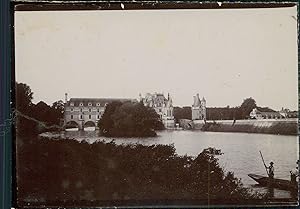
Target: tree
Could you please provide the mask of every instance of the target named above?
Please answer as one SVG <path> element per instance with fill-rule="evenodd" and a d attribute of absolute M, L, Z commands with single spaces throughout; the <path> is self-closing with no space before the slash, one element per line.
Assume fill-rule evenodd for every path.
<path fill-rule="evenodd" d="M 174 116 L 176 120 L 177 123 L 180 119 L 187 119 L 191 120 L 192 118 L 192 112 L 191 107 L 184 106 L 186 107 L 174 107 Z"/>
<path fill-rule="evenodd" d="M 16 87 L 15 85 L 16 91 L 16 109 L 22 113 L 25 114 L 29 113 L 31 110 L 32 105 L 33 105 L 32 101 L 33 97 L 33 92 L 32 92 L 30 87 L 26 84 L 22 83 L 16 83 Z"/>
<path fill-rule="evenodd" d="M 156 134 L 154 130 L 159 130 L 164 128 L 159 116 L 154 109 L 149 107 L 145 107 L 142 103 L 128 102 L 120 103 L 122 102 L 113 102 L 110 104 L 108 104 L 102 117 L 99 123 L 99 127 L 101 132 L 106 136 L 113 136 L 118 137 L 125 136 L 130 137 L 139 136 L 143 137 L 148 136 L 155 136 Z"/>
<path fill-rule="evenodd" d="M 240 107 L 241 113 L 243 118 L 247 118 L 252 110 L 257 107 L 256 102 L 253 98 L 249 97 L 251 98 L 248 98 L 244 99 L 244 100 Z"/>
<path fill-rule="evenodd" d="M 51 107 L 53 116 L 53 120 L 54 124 L 55 124 L 59 125 L 62 118 L 63 118 L 64 110 L 64 102 L 61 100 L 54 102 Z"/>
<path fill-rule="evenodd" d="M 16 108 L 20 113 L 21 114 L 17 113 L 16 128 L 16 134 L 19 135 L 25 136 L 26 135 L 34 135 L 38 133 L 38 125 L 36 122 L 25 117 L 22 115 L 28 115 L 26 116 L 32 117 L 32 110 L 34 105 L 32 102 L 33 96 L 33 92 L 32 92 L 30 87 L 27 85 L 23 83 L 16 83 L 15 87 L 16 89 Z"/>
<path fill-rule="evenodd" d="M 57 101 L 52 104 L 52 108 L 56 110 L 61 113 L 65 112 L 64 111 L 64 102 L 61 100 L 59 100 Z"/>

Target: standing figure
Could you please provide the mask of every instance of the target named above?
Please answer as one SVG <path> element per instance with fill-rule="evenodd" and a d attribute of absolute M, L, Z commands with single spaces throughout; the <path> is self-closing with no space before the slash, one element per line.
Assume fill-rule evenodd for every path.
<path fill-rule="evenodd" d="M 298 162 L 297 160 L 296 167 L 294 170 L 290 171 L 291 177 L 291 183 L 296 184 L 297 183 L 297 179 L 299 176 Z"/>
<path fill-rule="evenodd" d="M 274 179 L 274 168 L 273 164 L 275 163 L 271 162 L 270 161 L 270 166 L 268 168 L 268 174 L 270 179 Z"/>

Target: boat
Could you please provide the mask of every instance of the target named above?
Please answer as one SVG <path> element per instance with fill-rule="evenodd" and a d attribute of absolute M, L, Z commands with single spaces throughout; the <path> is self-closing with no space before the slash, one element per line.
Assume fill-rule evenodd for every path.
<path fill-rule="evenodd" d="M 268 177 L 260 175 L 254 174 L 248 174 L 249 177 L 256 181 L 259 185 L 268 187 L 281 189 L 283 190 L 294 191 L 298 191 L 298 184 L 296 183 L 292 183 L 291 181 L 282 179 L 278 179 L 276 178 L 272 179 Z"/>

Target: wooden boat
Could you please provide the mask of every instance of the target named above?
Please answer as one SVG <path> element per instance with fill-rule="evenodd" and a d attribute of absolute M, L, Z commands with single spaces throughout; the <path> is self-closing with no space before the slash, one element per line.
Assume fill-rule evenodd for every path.
<path fill-rule="evenodd" d="M 281 179 L 276 179 L 278 178 L 271 179 L 268 177 L 260 175 L 254 174 L 248 174 L 248 176 L 257 182 L 262 186 L 270 187 L 275 188 L 292 191 L 297 191 L 298 189 L 298 185 L 295 183 L 290 182 L 292 181 Z"/>

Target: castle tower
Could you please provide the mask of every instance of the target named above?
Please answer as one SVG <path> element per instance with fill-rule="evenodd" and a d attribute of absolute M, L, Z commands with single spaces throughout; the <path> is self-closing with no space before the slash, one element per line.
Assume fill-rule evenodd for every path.
<path fill-rule="evenodd" d="M 195 97 L 194 95 L 194 102 L 192 106 L 192 120 L 206 120 L 206 101 L 204 97 L 203 97 L 201 101 L 198 93 L 197 93 Z"/>
<path fill-rule="evenodd" d="M 68 99 L 68 95 L 69 94 L 65 93 L 65 103 L 67 103 Z"/>
<path fill-rule="evenodd" d="M 192 107 L 192 120 L 199 120 L 200 118 L 200 112 L 201 102 L 199 96 L 199 94 L 196 94 L 196 96 L 194 96 L 194 101 Z"/>
<path fill-rule="evenodd" d="M 202 119 L 205 120 L 206 120 L 206 101 L 204 97 L 203 97 L 201 101 L 202 113 Z"/>

